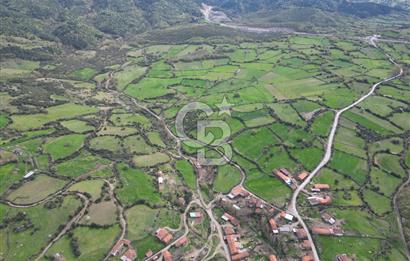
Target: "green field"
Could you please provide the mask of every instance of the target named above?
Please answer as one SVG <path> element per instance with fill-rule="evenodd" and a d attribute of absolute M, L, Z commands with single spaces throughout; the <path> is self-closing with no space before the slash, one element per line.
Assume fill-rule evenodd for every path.
<path fill-rule="evenodd" d="M 47 142 L 44 146 L 44 150 L 45 152 L 50 154 L 53 160 L 56 160 L 64 158 L 69 156 L 79 150 L 83 145 L 85 138 L 85 136 L 77 134 L 71 134 L 73 135 L 68 135 L 59 137 L 55 139 L 53 139 Z"/>
<path fill-rule="evenodd" d="M 163 202 L 159 195 L 154 186 L 155 179 L 147 174 L 139 170 L 131 168 L 125 164 L 121 164 L 117 167 L 121 174 L 121 185 L 116 189 L 116 193 L 119 199 L 123 204 L 127 206 L 135 204 L 139 202 L 145 202 L 146 204 L 153 205 L 162 204 Z"/>

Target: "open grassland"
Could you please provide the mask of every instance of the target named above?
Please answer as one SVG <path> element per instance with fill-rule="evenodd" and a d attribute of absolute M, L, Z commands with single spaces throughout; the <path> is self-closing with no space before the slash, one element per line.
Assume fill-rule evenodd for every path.
<path fill-rule="evenodd" d="M 76 191 L 84 193 L 89 193 L 87 194 L 91 195 L 91 200 L 96 200 L 100 198 L 102 189 L 104 182 L 104 181 L 99 179 L 97 180 L 87 180 L 76 183 L 69 188 L 70 191 Z"/>
<path fill-rule="evenodd" d="M 72 196 L 67 196 L 62 201 L 61 205 L 51 209 L 45 209 L 44 204 L 23 210 L 24 212 L 18 209 L 6 207 L 5 205 L 0 205 L 1 211 L 0 210 L 2 223 L 7 219 L 11 219 L 6 226 L 0 229 L 0 237 L 2 249 L 2 256 L 7 259 L 25 260 L 31 258 L 40 251 L 41 248 L 44 247 L 49 240 L 49 235 L 52 235 L 58 231 L 60 225 L 64 225 L 81 205 L 81 201 Z M 16 233 L 13 231 L 18 227 L 24 227 L 23 231 Z M 33 226 L 28 226 L 29 222 L 33 224 Z M 16 218 L 16 216 L 20 216 L 22 218 Z"/>
<path fill-rule="evenodd" d="M 131 168 L 125 164 L 121 164 L 117 167 L 121 175 L 121 184 L 116 190 L 118 197 L 123 204 L 128 205 L 132 205 L 143 202 L 152 205 L 162 204 L 163 202 L 159 195 L 154 186 L 154 179 L 149 175 L 139 170 Z"/>
<path fill-rule="evenodd" d="M 85 138 L 85 136 L 77 134 L 71 134 L 73 135 L 68 135 L 59 137 L 51 140 L 47 142 L 44 146 L 44 150 L 45 152 L 50 154 L 53 160 L 56 160 L 64 158 L 71 155 L 72 154 L 80 149 L 83 145 Z"/>
<path fill-rule="evenodd" d="M 98 112 L 97 108 L 87 106 L 70 103 L 60 105 L 47 108 L 45 113 L 32 114 L 22 115 L 13 115 L 11 118 L 13 122 L 11 127 L 20 130 L 26 130 L 38 128 L 42 126 L 46 123 L 54 121 L 61 119 L 67 119 L 82 115 Z"/>
<path fill-rule="evenodd" d="M 40 200 L 57 191 L 63 187 L 66 182 L 62 180 L 51 177 L 44 175 L 36 175 L 34 180 L 23 184 L 22 186 L 17 189 L 12 191 L 13 192 L 8 195 L 7 199 L 15 203 L 20 204 L 28 204 L 36 202 Z"/>
<path fill-rule="evenodd" d="M 241 175 L 238 169 L 231 165 L 224 165 L 218 167 L 218 172 L 213 185 L 216 192 L 228 193 L 235 185 L 238 185 L 241 179 Z"/>
<path fill-rule="evenodd" d="M 197 189 L 196 188 L 196 178 L 194 170 L 190 162 L 186 160 L 177 160 L 175 166 L 176 168 L 180 174 L 181 174 L 186 185 L 193 190 Z"/>

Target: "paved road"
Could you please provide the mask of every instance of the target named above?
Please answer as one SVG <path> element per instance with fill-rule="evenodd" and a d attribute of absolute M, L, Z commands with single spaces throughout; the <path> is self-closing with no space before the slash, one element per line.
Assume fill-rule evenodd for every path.
<path fill-rule="evenodd" d="M 296 217 L 300 222 L 303 228 L 307 231 L 308 235 L 308 240 L 311 242 L 313 255 L 316 261 L 320 260 L 315 246 L 313 240 L 305 223 L 299 214 L 297 208 L 297 199 L 300 193 L 311 181 L 316 174 L 328 163 L 331 158 L 334 138 L 338 127 L 340 116 L 345 112 L 351 109 L 372 95 L 379 85 L 393 80 L 399 77 L 403 74 L 403 70 L 400 66 L 400 71 L 395 75 L 391 77 L 385 79 L 373 85 L 369 92 L 356 101 L 350 105 L 344 108 L 337 111 L 334 119 L 331 131 L 328 138 L 325 154 L 323 158 L 319 164 L 310 174 L 302 184 L 295 190 L 289 207 L 288 212 Z M 370 38 L 370 42 L 373 46 L 378 47 L 375 43 L 376 37 L 374 36 Z M 389 61 L 398 66 L 392 58 L 388 56 Z"/>

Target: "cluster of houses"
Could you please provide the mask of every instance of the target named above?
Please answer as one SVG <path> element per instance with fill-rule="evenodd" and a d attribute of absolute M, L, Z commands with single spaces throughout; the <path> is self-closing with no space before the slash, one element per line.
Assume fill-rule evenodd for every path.
<path fill-rule="evenodd" d="M 231 256 L 231 260 L 235 261 L 244 259 L 248 257 L 249 257 L 249 253 L 245 248 L 244 250 L 240 242 L 241 235 L 240 234 L 237 230 L 240 226 L 239 220 L 235 217 L 225 212 L 221 218 L 227 222 L 231 223 L 229 224 L 224 225 L 223 229 L 226 242 Z"/>
<path fill-rule="evenodd" d="M 135 260 L 137 256 L 137 252 L 136 251 L 131 245 L 131 241 L 126 239 L 121 239 L 123 240 L 119 240 L 114 246 L 111 251 L 111 255 L 114 256 L 120 256 L 120 260 L 123 261 L 131 261 Z"/>

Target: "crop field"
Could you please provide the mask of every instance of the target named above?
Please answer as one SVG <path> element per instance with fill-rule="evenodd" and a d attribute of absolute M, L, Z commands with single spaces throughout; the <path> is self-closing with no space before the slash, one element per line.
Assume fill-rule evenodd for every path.
<path fill-rule="evenodd" d="M 136 39 L 136 43 L 116 46 L 117 40 L 111 39 L 110 45 L 87 55 L 83 52 L 61 57 L 53 63 L 6 58 L 1 64 L 0 123 L 0 195 L 2 200 L 20 204 L 35 203 L 63 188 L 64 196 L 22 210 L 0 203 L 0 258 L 22 260 L 33 259 L 55 234 L 86 202 L 72 195 L 80 193 L 88 197 L 89 205 L 77 225 L 73 227 L 49 249 L 44 259 L 61 252 L 67 260 L 102 260 L 121 234 L 120 210 L 126 219 L 125 238 L 130 239 L 140 261 L 149 249 L 155 252 L 166 246 L 154 237 L 155 229 L 166 227 L 175 229 L 174 236 L 183 234 L 181 215 L 189 203 L 200 210 L 198 191 L 202 193 L 204 203 L 212 205 L 215 215 L 222 211 L 219 200 L 238 184 L 281 210 L 286 210 L 293 190 L 272 174 L 276 168 L 287 168 L 292 175 L 315 169 L 324 155 L 328 135 L 337 109 L 345 107 L 366 93 L 374 83 L 393 73 L 395 69 L 385 58 L 381 50 L 369 47 L 359 40 L 343 40 L 336 37 L 304 36 L 287 35 L 264 41 L 233 40 L 225 44 L 221 39 L 211 43 L 198 43 L 201 39 L 182 44 L 149 44 Z M 398 188 L 406 179 L 410 162 L 409 141 L 409 78 L 408 74 L 397 80 L 381 85 L 373 95 L 355 108 L 342 114 L 335 138 L 331 160 L 314 179 L 312 183 L 327 183 L 331 188 L 327 192 L 333 199 L 332 206 L 325 209 L 339 220 L 348 236 L 340 237 L 313 236 L 322 260 L 333 260 L 336 254 L 346 253 L 360 260 L 379 260 L 382 251 L 399 261 L 403 260 L 403 248 L 397 236 L 397 222 L 394 218 L 394 198 Z M 175 140 L 177 115 L 180 109 L 191 102 L 203 102 L 214 112 L 206 117 L 205 113 L 188 113 L 184 121 L 185 131 L 193 138 L 197 138 L 197 119 L 220 120 L 227 124 L 230 134 L 227 139 L 232 149 L 232 163 L 219 166 L 195 166 L 197 149 L 181 140 L 181 150 Z M 308 227 L 318 221 L 320 207 L 307 208 L 306 196 L 299 198 Z M 385 42 L 382 47 L 407 60 L 408 47 Z M 209 219 L 203 211 L 205 217 L 198 226 L 208 234 Z M 218 139 L 222 134 L 216 127 L 205 131 Z M 178 251 L 186 251 L 196 244 L 209 244 L 199 239 Z M 220 156 L 211 145 L 206 148 L 207 155 Z M 37 170 L 32 178 L 23 178 L 30 170 Z M 188 219 L 188 227 L 195 226 L 193 220 Z M 203 237 L 189 232 L 189 238 Z M 120 50 L 121 56 L 111 54 Z M 228 105 L 221 104 L 225 97 Z"/>

